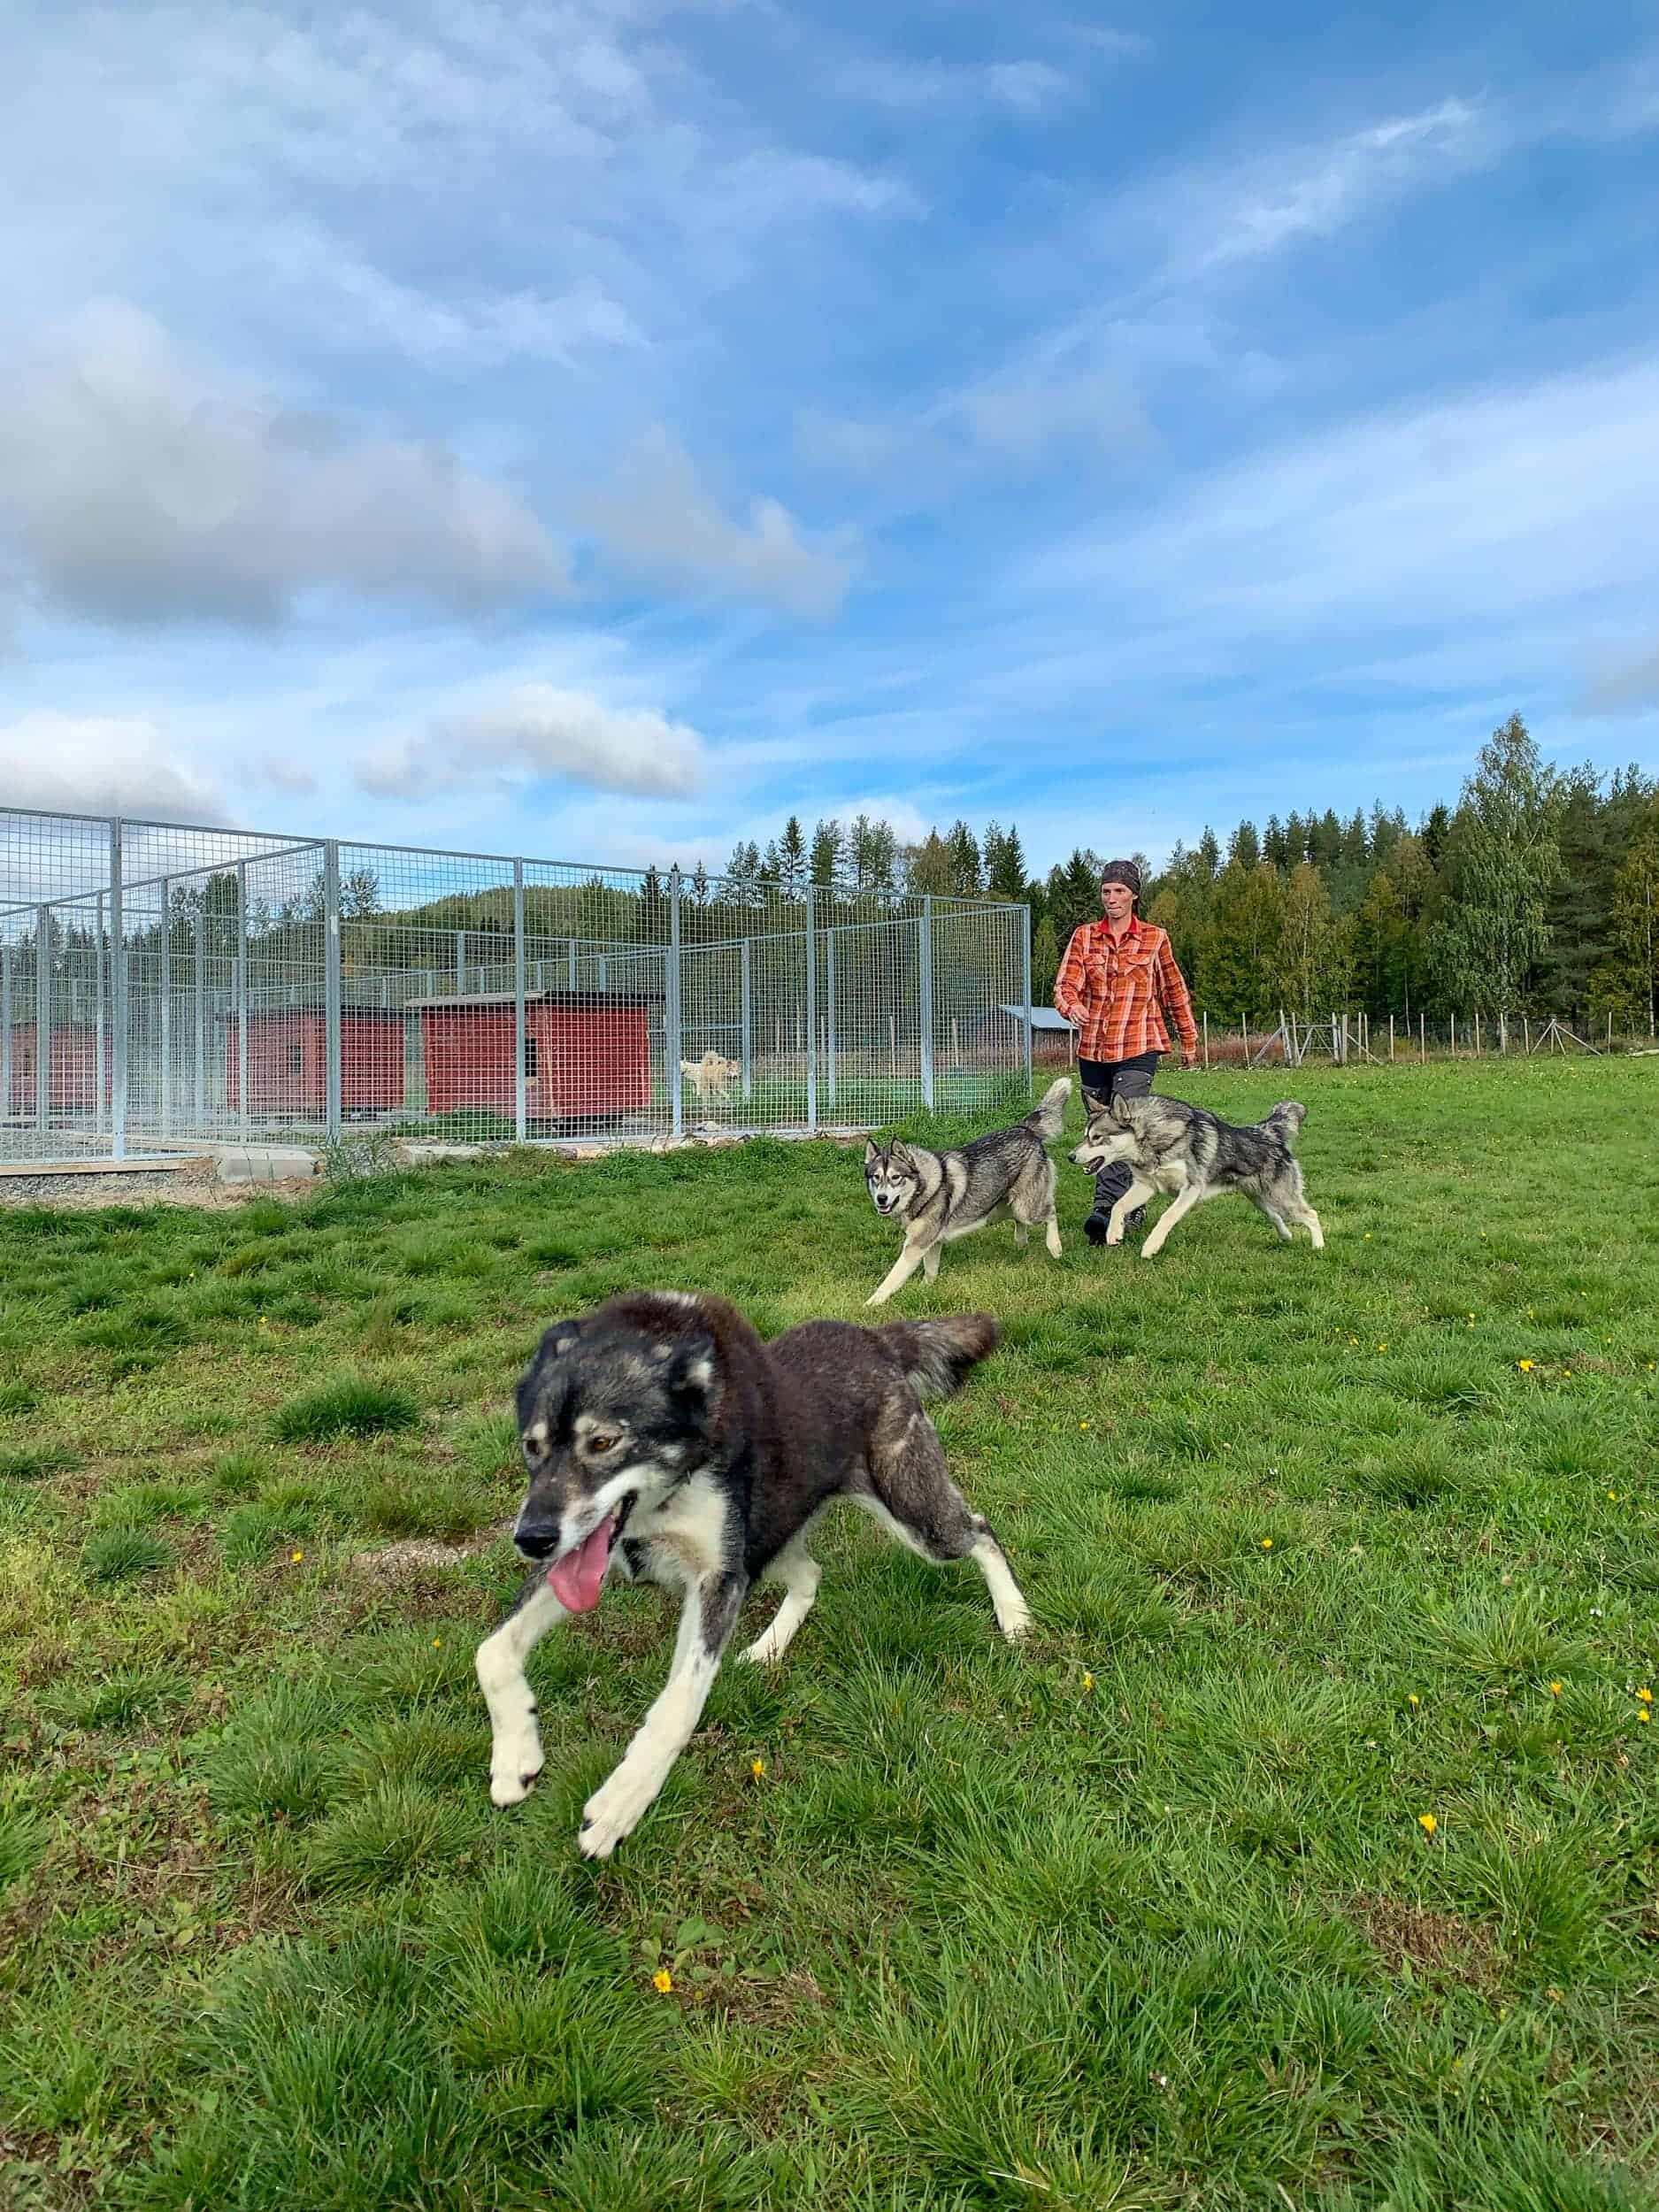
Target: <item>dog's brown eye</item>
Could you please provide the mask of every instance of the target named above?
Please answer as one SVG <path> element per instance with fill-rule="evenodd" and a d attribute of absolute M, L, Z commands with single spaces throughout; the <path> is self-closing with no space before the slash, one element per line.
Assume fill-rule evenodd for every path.
<path fill-rule="evenodd" d="M 613 1448 L 619 1439 L 615 1432 L 598 1431 L 589 1433 L 587 1441 L 588 1450 L 597 1455 L 602 1455 Z"/>

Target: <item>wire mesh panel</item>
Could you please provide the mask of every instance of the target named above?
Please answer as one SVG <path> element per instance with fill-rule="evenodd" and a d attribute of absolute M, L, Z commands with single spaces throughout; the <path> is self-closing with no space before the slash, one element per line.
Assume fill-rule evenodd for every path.
<path fill-rule="evenodd" d="M 1024 1065 L 1024 909 L 780 882 L 727 879 L 182 826 L 0 812 L 0 1089 L 7 1161 L 175 1148 L 196 1141 L 326 1141 L 360 1126 L 473 1142 L 601 1133 L 641 1139 L 705 1128 L 805 1128 L 886 1122 L 923 1105 L 974 1107 Z"/>

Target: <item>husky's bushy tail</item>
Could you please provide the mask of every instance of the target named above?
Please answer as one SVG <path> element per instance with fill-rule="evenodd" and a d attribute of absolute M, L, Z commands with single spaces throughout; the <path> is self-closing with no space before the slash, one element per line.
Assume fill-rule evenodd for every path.
<path fill-rule="evenodd" d="M 998 1323 L 988 1314 L 971 1313 L 934 1319 L 885 1325 L 877 1333 L 899 1356 L 916 1390 L 923 1396 L 944 1397 L 955 1394 L 972 1368 L 987 1357 L 998 1343 Z"/>
<path fill-rule="evenodd" d="M 1306 1117 L 1307 1108 L 1298 1101 L 1287 1100 L 1278 1102 L 1265 1118 L 1265 1125 L 1278 1127 L 1287 1147 L 1292 1142 Z"/>
<path fill-rule="evenodd" d="M 1037 1108 L 1025 1118 L 1023 1125 L 1045 1143 L 1056 1140 L 1062 1134 L 1065 1104 L 1071 1088 L 1071 1078 L 1066 1077 L 1058 1079 L 1049 1087 Z"/>

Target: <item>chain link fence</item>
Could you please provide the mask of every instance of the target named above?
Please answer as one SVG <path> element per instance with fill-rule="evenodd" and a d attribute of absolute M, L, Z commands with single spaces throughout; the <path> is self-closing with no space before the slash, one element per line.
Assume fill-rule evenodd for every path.
<path fill-rule="evenodd" d="M 600 1133 L 636 1140 L 703 1128 L 803 1131 L 886 1123 L 918 1107 L 989 1110 L 1030 1094 L 1029 911 L 1023 905 L 746 883 L 419 849 L 0 810 L 0 1162 L 120 1158 L 214 1142 L 333 1142 L 357 1129 L 477 1143 Z"/>

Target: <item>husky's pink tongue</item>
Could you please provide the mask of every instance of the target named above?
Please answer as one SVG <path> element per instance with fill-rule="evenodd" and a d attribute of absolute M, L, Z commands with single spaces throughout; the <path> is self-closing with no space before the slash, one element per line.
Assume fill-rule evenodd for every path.
<path fill-rule="evenodd" d="M 607 1566 L 616 1515 L 610 1515 L 579 1548 L 564 1555 L 548 1572 L 547 1581 L 560 1602 L 571 1612 L 582 1613 L 597 1606 Z"/>

